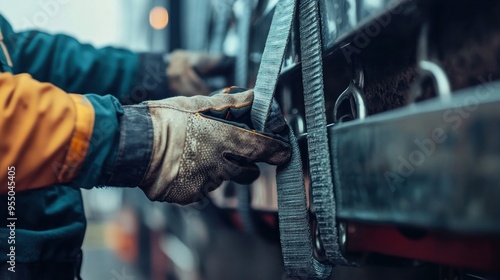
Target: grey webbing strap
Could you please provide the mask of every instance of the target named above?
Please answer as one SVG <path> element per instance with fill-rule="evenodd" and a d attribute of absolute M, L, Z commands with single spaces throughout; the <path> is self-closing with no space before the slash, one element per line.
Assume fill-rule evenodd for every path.
<path fill-rule="evenodd" d="M 327 125 L 325 109 L 321 39 L 318 0 L 302 0 L 299 8 L 300 38 L 305 114 L 307 133 L 310 177 L 311 181 L 313 201 L 322 242 L 328 259 L 333 264 L 348 264 L 341 253 L 336 222 L 336 209 L 333 186 L 327 130 Z"/>
<path fill-rule="evenodd" d="M 301 159 L 298 144 L 292 129 L 290 127 L 289 139 L 292 146 L 292 154 L 290 162 L 286 165 L 279 168 L 277 174 L 280 238 L 285 268 L 290 276 L 295 276 L 304 279 L 323 279 L 329 276 L 332 268 L 319 262 L 313 257 L 313 247 L 310 229 Z M 252 108 L 252 121 L 257 130 L 263 131 L 268 117 L 283 59 L 286 45 L 287 45 L 296 8 L 296 0 L 282 0 L 277 3 L 258 74 L 254 95 L 254 102 Z"/>
<path fill-rule="evenodd" d="M 299 146 L 291 127 L 290 128 L 289 138 L 292 149 L 292 154 L 290 162 L 277 170 L 278 205 L 279 209 L 278 214 L 279 218 L 280 238 L 281 246 L 285 268 L 289 276 L 298 277 L 301 279 L 326 279 L 331 273 L 331 266 L 326 265 L 319 262 L 313 257 L 313 249 L 306 198 L 302 165 Z"/>
<path fill-rule="evenodd" d="M 295 14 L 296 6 L 295 0 L 280 0 L 276 6 L 261 62 L 254 90 L 254 101 L 252 107 L 252 122 L 257 130 L 262 131 L 264 130 L 266 120 L 269 114 L 271 105 L 281 68 L 285 52 L 285 48 L 288 43 L 292 22 Z"/>

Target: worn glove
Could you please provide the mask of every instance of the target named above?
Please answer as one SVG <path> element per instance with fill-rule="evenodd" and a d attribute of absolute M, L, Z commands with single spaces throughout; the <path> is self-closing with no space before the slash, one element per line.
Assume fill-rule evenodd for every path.
<path fill-rule="evenodd" d="M 173 202 L 181 204 L 187 204 L 202 199 L 210 191 L 216 188 L 225 180 L 231 179 L 240 183 L 248 183 L 256 179 L 260 174 L 255 162 L 264 162 L 275 165 L 285 164 L 290 158 L 290 147 L 279 134 L 286 135 L 284 122 L 280 114 L 281 120 L 264 134 L 253 131 L 250 119 L 251 106 L 253 101 L 253 91 L 249 90 L 234 94 L 228 94 L 228 89 L 225 93 L 219 93 L 212 96 L 177 97 L 156 101 L 147 102 L 153 125 L 154 133 L 153 156 L 148 170 L 140 187 L 150 200 Z"/>
<path fill-rule="evenodd" d="M 179 50 L 176 50 L 169 55 L 169 64 L 166 73 L 169 80 L 170 89 L 179 95 L 187 96 L 191 96 L 200 94 L 205 95 L 210 93 L 210 89 L 205 83 L 199 75 L 206 75 L 219 66 L 220 63 L 224 60 L 224 56 L 215 54 L 211 54 L 200 52 L 195 52 Z"/>

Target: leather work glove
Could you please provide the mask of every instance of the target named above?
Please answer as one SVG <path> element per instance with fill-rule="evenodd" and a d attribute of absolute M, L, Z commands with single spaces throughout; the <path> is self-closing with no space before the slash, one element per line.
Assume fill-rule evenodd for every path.
<path fill-rule="evenodd" d="M 205 197 L 207 192 L 214 190 L 225 180 L 232 180 L 244 184 L 249 183 L 259 177 L 259 170 L 255 163 L 264 162 L 274 165 L 282 165 L 288 161 L 291 153 L 290 147 L 280 135 L 287 135 L 285 122 L 281 114 L 275 114 L 279 120 L 271 121 L 273 127 L 266 129 L 266 133 L 259 133 L 253 130 L 250 118 L 250 113 L 253 100 L 253 90 L 230 94 L 238 89 L 228 89 L 212 96 L 179 97 L 147 102 L 152 122 L 154 134 L 152 157 L 149 168 L 140 187 L 150 200 L 173 202 L 185 205 Z"/>
<path fill-rule="evenodd" d="M 171 53 L 168 58 L 168 66 L 166 72 L 169 81 L 170 89 L 179 95 L 187 96 L 202 95 L 206 95 L 211 92 L 209 88 L 205 83 L 200 76 L 210 75 L 212 72 L 216 72 L 230 67 L 231 62 L 229 58 L 218 54 L 211 54 L 200 52 L 185 51 L 181 50 L 176 50 Z"/>

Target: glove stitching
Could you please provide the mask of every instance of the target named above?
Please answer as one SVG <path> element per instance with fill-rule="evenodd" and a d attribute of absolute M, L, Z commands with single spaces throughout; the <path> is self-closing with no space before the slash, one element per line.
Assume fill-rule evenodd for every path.
<path fill-rule="evenodd" d="M 206 108 L 201 108 L 197 110 L 187 110 L 176 107 L 171 105 L 165 104 L 151 104 L 153 105 L 148 104 L 149 108 L 159 108 L 176 110 L 181 112 L 192 113 L 198 113 L 211 110 L 214 111 L 222 111 L 230 108 L 235 109 L 239 109 L 250 106 L 253 102 L 248 102 L 238 106 L 229 105 L 221 108 L 210 107 Z"/>
<path fill-rule="evenodd" d="M 286 145 L 285 142 L 284 142 L 280 140 L 266 135 L 258 132 L 255 130 L 250 130 L 246 129 L 236 126 L 232 125 L 235 128 L 252 134 L 263 137 L 267 139 L 273 140 L 277 141 Z M 195 113 L 195 115 L 204 119 L 213 121 L 217 121 L 217 120 L 205 117 L 199 113 Z M 224 123 L 225 122 L 219 121 L 220 122 Z M 230 125 L 231 124 L 228 124 L 226 125 Z"/>

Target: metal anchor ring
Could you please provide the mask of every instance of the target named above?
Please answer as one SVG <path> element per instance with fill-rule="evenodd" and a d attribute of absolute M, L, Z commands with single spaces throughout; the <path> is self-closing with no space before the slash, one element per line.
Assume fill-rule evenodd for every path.
<path fill-rule="evenodd" d="M 451 96 L 451 86 L 446 73 L 440 65 L 432 58 L 429 50 L 430 46 L 429 41 L 429 24 L 424 22 L 420 35 L 417 52 L 418 61 L 417 65 L 420 75 L 416 84 L 415 90 L 410 94 L 409 103 L 414 103 L 416 99 L 420 97 L 422 93 L 421 88 L 425 80 L 430 78 L 436 91 L 438 96 L 444 100 L 448 100 Z"/>
<path fill-rule="evenodd" d="M 347 88 L 340 94 L 335 103 L 334 110 L 334 121 L 335 123 L 339 122 L 338 111 L 341 104 L 345 101 L 349 100 L 351 107 L 351 112 L 353 112 L 353 117 L 358 119 L 362 119 L 366 118 L 367 114 L 367 110 L 365 104 L 363 89 L 364 85 L 364 72 L 361 65 L 359 63 L 355 63 L 356 66 L 355 71 L 355 78 L 351 82 Z"/>

